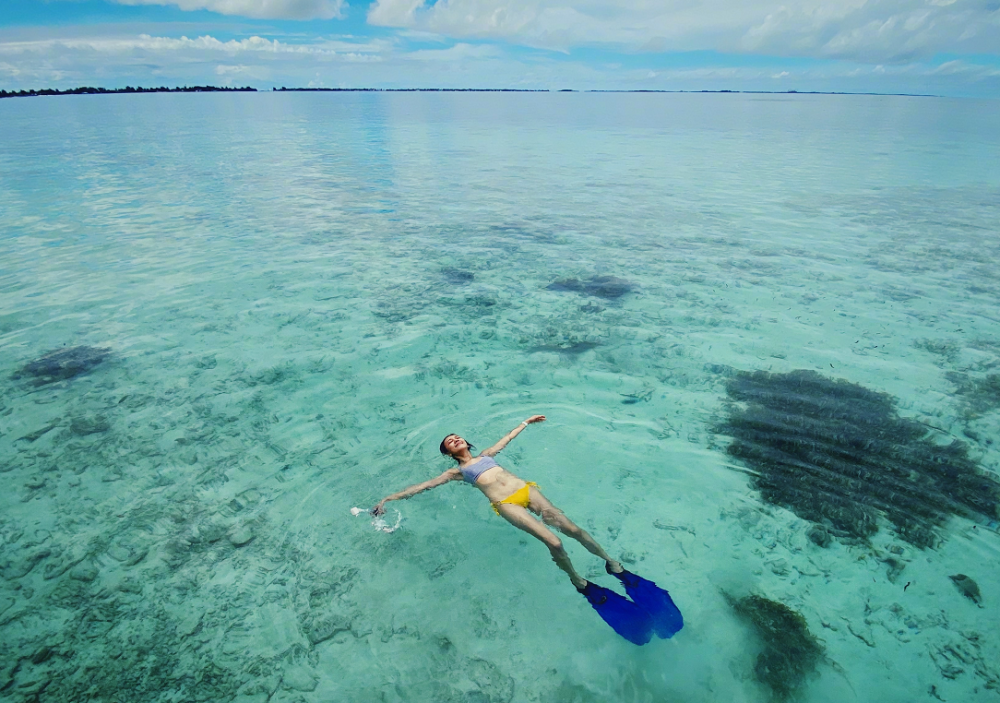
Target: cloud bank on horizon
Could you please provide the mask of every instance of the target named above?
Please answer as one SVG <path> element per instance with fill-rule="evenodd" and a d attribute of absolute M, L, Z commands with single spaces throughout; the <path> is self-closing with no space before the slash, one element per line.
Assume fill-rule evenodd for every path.
<path fill-rule="evenodd" d="M 989 53 L 1000 49 L 1000 3 L 977 0 L 803 0 L 790 6 L 780 0 L 704 0 L 695 4 L 687 0 L 592 0 L 573 2 L 554 0 L 445 0 L 429 5 L 423 0 L 376 0 L 367 15 L 373 24 L 418 29 L 453 37 L 495 39 L 562 51 L 583 45 L 608 45 L 637 52 L 710 50 L 882 62 L 907 60 L 940 52 Z"/>
<path fill-rule="evenodd" d="M 184 11 L 206 10 L 224 15 L 237 16 L 259 19 L 276 19 L 299 20 L 330 19 L 342 17 L 342 10 L 346 4 L 345 0 L 178 0 L 174 1 L 154 0 L 115 0 L 120 5 L 162 5 L 175 6 Z"/>
<path fill-rule="evenodd" d="M 0 87 L 65 87 L 91 83 L 109 86 L 210 83 L 328 87 L 494 87 L 503 88 L 825 90 L 930 93 L 1000 97 L 1000 0 L 807 0 L 791 5 L 775 0 L 423 0 L 380 0 L 356 5 L 337 0 L 25 0 L 12 20 L 0 12 Z"/>

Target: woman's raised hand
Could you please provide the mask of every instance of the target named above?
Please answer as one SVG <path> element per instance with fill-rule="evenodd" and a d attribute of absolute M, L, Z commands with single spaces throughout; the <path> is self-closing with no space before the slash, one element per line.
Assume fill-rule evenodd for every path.
<path fill-rule="evenodd" d="M 544 415 L 534 415 L 530 417 L 524 422 L 530 424 L 545 421 L 546 419 Z"/>

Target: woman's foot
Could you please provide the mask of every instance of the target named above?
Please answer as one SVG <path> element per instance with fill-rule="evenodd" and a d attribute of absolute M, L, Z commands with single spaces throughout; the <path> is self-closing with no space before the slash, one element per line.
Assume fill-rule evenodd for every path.
<path fill-rule="evenodd" d="M 619 574 L 623 572 L 624 568 L 619 562 L 612 560 L 608 560 L 606 566 L 608 573 L 613 574 Z"/>
<path fill-rule="evenodd" d="M 571 579 L 574 586 L 577 590 L 582 592 L 586 587 L 588 583 L 588 580 L 578 577 Z"/>

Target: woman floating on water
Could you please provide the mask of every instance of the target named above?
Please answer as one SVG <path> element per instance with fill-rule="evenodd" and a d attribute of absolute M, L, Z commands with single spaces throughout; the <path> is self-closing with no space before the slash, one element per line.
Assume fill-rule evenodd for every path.
<path fill-rule="evenodd" d="M 669 638 L 683 627 L 682 616 L 667 592 L 654 584 L 624 569 L 618 561 L 613 560 L 587 532 L 572 522 L 542 494 L 535 482 L 526 482 L 497 464 L 493 458 L 530 424 L 546 420 L 544 415 L 533 415 L 477 457 L 472 456 L 469 443 L 457 434 L 448 434 L 441 443 L 440 452 L 458 461 L 458 467 L 447 470 L 438 477 L 406 488 L 383 499 L 370 512 L 376 516 L 383 514 L 385 502 L 406 498 L 453 481 L 464 480 L 478 487 L 491 502 L 494 511 L 513 525 L 539 539 L 548 547 L 553 560 L 569 577 L 575 587 L 614 630 L 634 644 L 646 644 L 654 632 L 660 637 Z M 559 538 L 548 527 L 555 528 L 581 543 L 587 550 L 605 561 L 607 572 L 622 581 L 632 602 L 615 592 L 583 579 L 575 570 Z M 530 513 L 540 516 L 542 523 L 535 519 Z"/>

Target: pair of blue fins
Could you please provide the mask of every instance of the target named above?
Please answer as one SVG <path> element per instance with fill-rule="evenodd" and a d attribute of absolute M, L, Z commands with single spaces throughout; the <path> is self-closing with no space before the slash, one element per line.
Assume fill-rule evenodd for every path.
<path fill-rule="evenodd" d="M 579 590 L 601 617 L 623 638 L 637 645 L 644 645 L 650 641 L 654 633 L 661 638 L 670 638 L 683 628 L 683 617 L 667 591 L 660 588 L 654 583 L 626 570 L 619 573 L 613 573 L 606 563 L 607 572 L 621 581 L 631 601 L 614 591 L 588 581 L 586 586 Z"/>

